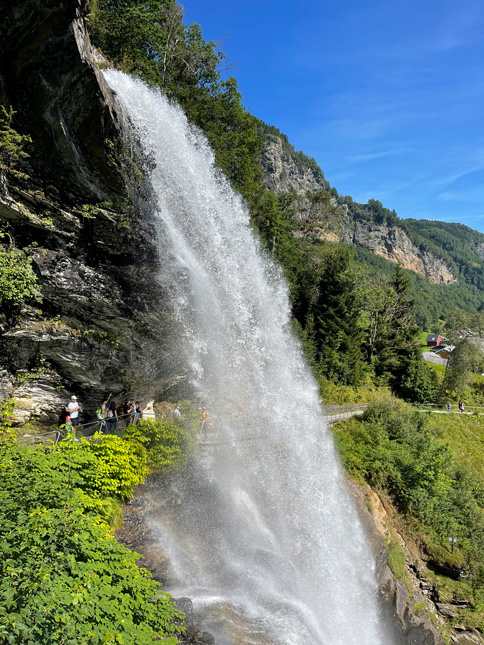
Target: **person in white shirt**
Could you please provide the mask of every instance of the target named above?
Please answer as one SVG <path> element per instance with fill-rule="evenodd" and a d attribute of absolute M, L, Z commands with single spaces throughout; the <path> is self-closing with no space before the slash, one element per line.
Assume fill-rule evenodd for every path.
<path fill-rule="evenodd" d="M 71 421 L 73 427 L 78 427 L 79 423 L 79 413 L 82 409 L 82 407 L 77 401 L 77 397 L 73 394 L 69 403 L 67 407 Z"/>

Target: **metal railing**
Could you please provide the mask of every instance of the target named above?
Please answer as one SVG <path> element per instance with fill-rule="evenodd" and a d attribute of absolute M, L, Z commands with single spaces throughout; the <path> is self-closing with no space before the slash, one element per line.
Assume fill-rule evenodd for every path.
<path fill-rule="evenodd" d="M 122 435 L 122 433 L 130 423 L 135 421 L 135 417 L 134 413 L 119 415 L 116 417 L 98 419 L 94 421 L 78 425 L 78 426 L 73 429 L 77 435 L 79 432 L 81 437 L 88 437 L 100 431 L 100 432 L 112 434 L 118 434 Z M 115 426 L 115 430 L 111 431 L 113 426 Z"/>
<path fill-rule="evenodd" d="M 92 437 L 97 432 L 116 435 L 122 437 L 127 426 L 132 422 L 136 422 L 135 414 L 120 414 L 114 422 L 109 418 L 99 419 L 73 427 L 73 435 L 75 439 Z M 368 405 L 346 405 L 344 406 L 326 406 L 331 409 L 324 412 L 325 419 L 329 425 L 363 414 Z M 34 435 L 26 435 L 17 438 L 17 441 L 29 441 L 33 443 L 42 443 L 46 441 L 53 441 L 55 445 L 67 436 L 65 429 L 59 429 Z M 417 404 L 412 404 L 419 412 L 438 413 L 449 413 L 448 409 L 447 404 Z M 207 428 L 207 432 L 203 433 L 206 439 L 218 439 L 220 431 L 220 424 L 211 422 Z M 464 414 L 484 415 L 484 406 L 465 406 Z M 460 410 L 456 404 L 451 404 L 450 413 L 458 414 Z M 256 435 L 252 435 L 243 439 L 253 439 Z M 170 418 L 166 414 L 160 418 Z M 199 439 L 203 434 L 199 433 Z"/>
<path fill-rule="evenodd" d="M 17 441 L 29 441 L 35 444 L 42 443 L 45 441 L 54 441 L 54 446 L 69 434 L 75 439 L 88 438 L 99 432 L 106 434 L 111 434 L 122 437 L 126 428 L 130 423 L 135 421 L 134 416 L 136 415 L 132 414 L 119 415 L 112 423 L 109 418 L 99 419 L 88 423 L 80 424 L 76 427 L 72 426 L 72 433 L 66 432 L 65 428 L 54 430 L 36 435 L 32 434 L 25 435 L 21 437 L 17 437 Z M 50 439 L 44 439 L 49 436 L 53 437 Z"/>
<path fill-rule="evenodd" d="M 363 406 L 359 409 L 347 410 L 340 412 L 335 412 L 328 414 L 324 415 L 327 422 L 330 425 L 334 423 L 352 418 L 354 416 L 358 416 L 363 414 L 365 410 Z"/>

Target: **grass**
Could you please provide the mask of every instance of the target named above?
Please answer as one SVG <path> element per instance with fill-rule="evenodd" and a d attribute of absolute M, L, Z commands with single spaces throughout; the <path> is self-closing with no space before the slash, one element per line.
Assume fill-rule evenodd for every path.
<path fill-rule="evenodd" d="M 415 604 L 412 609 L 412 613 L 415 615 L 417 615 L 424 611 L 426 606 L 425 603 L 425 601 L 420 601 L 416 603 Z"/>
<path fill-rule="evenodd" d="M 480 479 L 484 471 L 484 416 L 459 415 L 455 414 L 432 414 L 429 418 L 429 423 L 431 427 L 439 430 L 441 438 L 451 446 L 458 462 L 472 469 Z"/>
<path fill-rule="evenodd" d="M 405 556 L 403 551 L 399 545 L 395 541 L 391 540 L 388 545 L 389 550 L 388 557 L 388 564 L 394 575 L 396 579 L 403 579 L 405 575 L 406 570 L 405 565 Z"/>
<path fill-rule="evenodd" d="M 323 378 L 319 379 L 318 382 L 323 403 L 329 405 L 360 404 L 364 405 L 374 403 L 392 398 L 390 388 L 378 386 L 373 383 L 369 374 L 363 383 L 357 387 L 341 385 L 337 385 Z"/>
<path fill-rule="evenodd" d="M 446 368 L 445 366 L 440 364 L 434 363 L 427 361 L 426 364 L 428 365 L 436 372 L 440 379 L 441 383 L 443 379 L 445 374 Z"/>

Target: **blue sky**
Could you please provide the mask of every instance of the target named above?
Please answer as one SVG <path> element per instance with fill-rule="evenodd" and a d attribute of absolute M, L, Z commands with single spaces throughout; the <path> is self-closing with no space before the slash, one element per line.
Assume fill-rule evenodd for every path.
<path fill-rule="evenodd" d="M 245 106 L 256 116 L 284 132 L 295 147 L 317 160 L 330 184 L 361 203 L 371 198 L 379 199 L 387 208 L 395 209 L 399 216 L 461 222 L 484 233 L 484 0 L 427 0 L 398 2 L 387 0 L 314 0 L 286 2 L 271 0 L 246 0 L 234 3 L 226 0 L 184 0 L 186 21 L 200 23 L 205 39 L 221 41 L 229 63 L 236 64 L 231 73 L 237 78 Z"/>

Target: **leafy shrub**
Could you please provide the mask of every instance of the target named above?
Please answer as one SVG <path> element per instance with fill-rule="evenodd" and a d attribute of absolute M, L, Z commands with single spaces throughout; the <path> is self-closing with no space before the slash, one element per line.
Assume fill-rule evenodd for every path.
<path fill-rule="evenodd" d="M 11 108 L 7 110 L 4 105 L 0 105 L 0 171 L 11 170 L 22 159 L 26 158 L 30 155 L 23 149 L 27 144 L 31 142 L 31 137 L 27 135 L 21 135 L 11 127 L 15 111 Z"/>
<path fill-rule="evenodd" d="M 150 468 L 164 472 L 176 467 L 184 467 L 187 457 L 194 443 L 194 435 L 182 425 L 170 420 L 164 420 L 142 419 L 138 426 L 130 426 L 126 429 L 125 436 L 131 441 L 138 441 L 147 450 L 147 462 Z"/>
<path fill-rule="evenodd" d="M 0 251 L 0 307 L 11 309 L 17 308 L 24 302 L 28 300 L 34 296 L 38 286 L 36 277 L 32 270 L 32 261 L 23 253 L 11 246 L 9 249 Z"/>
<path fill-rule="evenodd" d="M 146 453 L 138 442 L 125 441 L 116 437 L 95 437 L 92 442 L 61 442 L 56 448 L 41 446 L 33 448 L 10 442 L 0 444 L 0 470 L 3 474 L 0 489 L 0 542 L 2 553 L 0 561 L 0 643 L 24 645 L 32 643 L 62 643 L 66 645 L 117 643 L 128 645 L 147 645 L 164 636 L 170 636 L 162 641 L 170 645 L 178 642 L 174 634 L 183 629 L 178 624 L 182 616 L 146 570 L 136 567 L 137 555 L 116 542 L 102 516 L 112 496 L 122 499 L 129 496 L 135 484 L 141 482 L 146 471 Z"/>
<path fill-rule="evenodd" d="M 16 434 L 12 426 L 11 415 L 16 403 L 15 399 L 7 398 L 0 407 L 0 444 L 5 441 L 11 441 L 16 438 Z"/>
<path fill-rule="evenodd" d="M 439 381 L 436 372 L 428 365 L 424 361 L 412 363 L 404 376 L 400 388 L 400 393 L 402 397 L 409 401 L 417 403 L 431 403 L 437 400 L 439 392 Z"/>
<path fill-rule="evenodd" d="M 74 497 L 61 508 L 36 508 L 16 514 L 11 504 L 7 509 L 0 530 L 3 556 L 0 565 L 0 642 L 20 644 L 49 643 L 80 644 L 123 643 L 127 645 L 150 645 L 156 637 L 178 631 L 174 619 L 180 616 L 167 596 L 160 596 L 160 585 L 151 579 L 151 574 L 137 567 L 135 561 L 139 556 L 119 544 L 108 532 L 106 525 L 96 522 L 79 508 Z M 176 637 L 163 641 L 172 644 L 177 642 Z"/>

